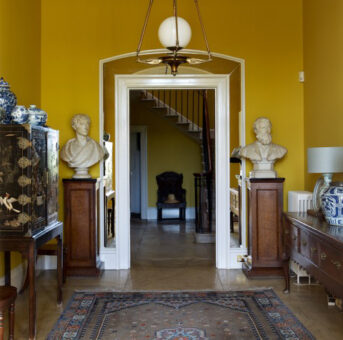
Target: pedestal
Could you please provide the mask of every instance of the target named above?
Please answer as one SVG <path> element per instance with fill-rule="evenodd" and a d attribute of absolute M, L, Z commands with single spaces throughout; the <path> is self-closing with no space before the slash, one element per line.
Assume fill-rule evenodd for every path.
<path fill-rule="evenodd" d="M 66 275 L 96 276 L 101 273 L 103 265 L 99 258 L 97 207 L 98 193 L 98 181 L 95 179 L 63 179 L 64 193 L 65 237 L 65 246 L 66 250 L 65 269 Z"/>
<path fill-rule="evenodd" d="M 279 277 L 283 276 L 282 261 L 282 219 L 283 197 L 283 186 L 284 178 L 264 179 L 251 178 L 248 182 L 248 253 L 251 260 L 243 263 L 243 271 L 249 278 L 258 277 Z"/>

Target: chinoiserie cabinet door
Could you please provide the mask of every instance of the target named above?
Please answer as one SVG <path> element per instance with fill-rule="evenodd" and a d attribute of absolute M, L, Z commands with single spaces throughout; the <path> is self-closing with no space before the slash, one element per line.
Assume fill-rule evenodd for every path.
<path fill-rule="evenodd" d="M 30 236 L 45 227 L 47 224 L 57 220 L 57 213 L 58 209 L 57 202 L 58 170 L 58 132 L 49 128 L 27 124 L 14 124 L 0 125 L 0 234 L 4 236 L 7 235 L 25 235 Z"/>
<path fill-rule="evenodd" d="M 33 207 L 32 218 L 32 222 L 35 228 L 44 227 L 47 223 L 47 133 L 46 129 L 37 127 L 32 127 L 32 153 L 31 157 L 32 161 L 32 199 Z"/>
<path fill-rule="evenodd" d="M 32 145 L 31 138 L 31 130 L 30 126 L 14 125 L 0 125 L 0 235 L 21 235 L 30 232 L 31 215 L 32 211 L 31 188 L 31 176 L 32 170 L 31 149 Z"/>

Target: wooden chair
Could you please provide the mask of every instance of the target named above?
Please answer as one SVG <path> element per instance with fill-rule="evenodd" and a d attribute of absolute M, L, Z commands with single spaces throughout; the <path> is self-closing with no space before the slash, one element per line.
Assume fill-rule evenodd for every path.
<path fill-rule="evenodd" d="M 162 220 L 162 209 L 179 209 L 179 219 L 185 220 L 186 200 L 186 190 L 182 188 L 183 179 L 183 175 L 178 173 L 169 171 L 159 174 L 156 178 L 158 186 L 157 196 L 157 200 L 158 220 Z M 172 202 L 167 199 L 172 195 L 175 201 L 176 202 Z"/>
<path fill-rule="evenodd" d="M 9 309 L 9 340 L 13 340 L 14 338 L 14 318 L 15 300 L 17 296 L 17 290 L 15 287 L 9 286 L 1 286 L 0 289 L 0 340 L 3 340 L 4 336 L 4 314 L 5 310 Z"/>

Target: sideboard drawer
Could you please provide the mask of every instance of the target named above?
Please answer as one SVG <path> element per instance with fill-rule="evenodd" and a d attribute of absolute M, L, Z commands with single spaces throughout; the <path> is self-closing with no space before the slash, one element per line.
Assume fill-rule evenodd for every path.
<path fill-rule="evenodd" d="M 319 265 L 319 255 L 318 257 L 319 251 L 319 240 L 315 237 L 311 235 L 306 231 L 302 230 L 300 230 L 300 238 L 299 242 L 300 250 L 301 255 L 302 255 L 307 258 L 312 262 L 317 265 Z"/>
<path fill-rule="evenodd" d="M 320 260 L 320 268 L 324 271 L 330 276 L 336 279 L 336 280 L 343 281 L 343 258 L 342 254 L 338 250 L 333 247 L 323 243 L 320 246 L 320 252 L 319 256 Z"/>
<path fill-rule="evenodd" d="M 300 231 L 296 226 L 292 225 L 290 227 L 290 235 L 291 249 L 294 251 L 299 252 L 299 237 Z"/>

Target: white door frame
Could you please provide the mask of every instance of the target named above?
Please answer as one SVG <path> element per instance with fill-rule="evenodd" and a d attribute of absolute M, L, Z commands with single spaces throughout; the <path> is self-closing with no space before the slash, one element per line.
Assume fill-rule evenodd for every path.
<path fill-rule="evenodd" d="M 147 162 L 147 126 L 132 125 L 130 128 L 130 132 L 140 133 L 140 143 L 141 147 L 140 158 L 140 166 L 141 186 L 140 190 L 141 200 L 140 198 L 141 204 L 141 219 L 147 219 L 148 203 L 148 180 L 147 173 L 148 175 Z"/>
<path fill-rule="evenodd" d="M 108 248 L 104 247 L 104 213 L 102 208 L 99 212 L 100 218 L 100 257 L 104 264 L 104 269 L 121 269 L 130 267 L 130 242 L 129 237 L 123 237 L 117 234 L 116 244 L 116 248 Z M 241 201 L 242 213 L 241 217 L 242 231 L 242 245 L 238 248 L 225 249 L 223 258 L 217 262 L 217 268 L 239 268 L 241 267 L 237 260 L 238 255 L 246 254 L 247 250 L 246 204 L 246 184 L 245 180 L 246 172 L 246 162 L 243 158 L 241 167 L 243 180 L 242 181 L 242 194 Z M 135 57 L 136 51 L 99 60 L 99 142 L 101 143 L 103 139 L 104 127 L 104 64 L 117 60 Z M 245 146 L 245 60 L 220 53 L 212 52 L 213 56 L 219 58 L 236 62 L 240 64 L 241 82 L 241 114 L 240 137 L 240 145 Z M 162 49 L 141 51 L 142 55 L 147 55 L 159 53 L 165 53 L 166 51 Z M 193 54 L 206 54 L 206 51 L 192 50 L 187 49 L 184 53 Z M 103 191 L 103 186 L 100 184 L 100 207 L 104 206 Z M 226 242 L 227 247 L 229 247 L 230 235 L 228 230 L 224 240 L 220 243 Z M 100 166 L 100 180 L 103 181 L 103 165 L 101 161 Z M 125 256 L 123 249 L 126 244 L 129 256 Z M 224 177 L 229 180 L 229 172 Z M 217 247 L 216 256 L 217 260 L 219 255 Z M 116 228 L 118 228 L 118 219 L 116 219 Z M 118 91 L 118 84 L 116 84 L 115 91 Z M 191 75 L 192 80 L 197 76 Z M 229 124 L 224 128 L 229 129 Z M 128 169 L 128 163 L 124 166 Z M 223 207 L 223 211 L 227 209 L 227 207 Z M 217 205 L 216 214 L 219 209 Z M 176 78 L 182 77 L 179 74 Z M 215 179 L 218 181 L 218 174 Z M 206 84 L 205 88 L 210 88 Z M 116 136 L 116 141 L 120 140 Z M 126 177 L 129 173 L 130 172 L 126 172 Z M 155 75 L 154 79 L 159 77 Z M 151 79 L 152 84 L 155 81 Z M 119 127 L 117 123 L 115 128 Z M 229 149 L 229 140 L 227 146 Z M 116 206 L 117 212 L 119 207 Z M 216 145 L 216 153 L 218 151 Z M 115 165 L 118 166 L 118 161 Z"/>
<path fill-rule="evenodd" d="M 115 75 L 115 172 L 116 194 L 116 219 L 115 223 L 116 233 L 116 263 L 118 269 L 130 269 L 130 192 L 129 188 L 130 178 L 129 156 L 130 118 L 130 90 L 145 89 L 162 89 L 166 88 L 177 89 L 214 89 L 216 94 L 215 105 L 215 129 L 216 177 L 216 268 L 229 268 L 230 248 L 230 216 L 229 212 L 230 200 L 229 190 L 230 184 L 230 168 L 229 164 L 230 152 L 230 131 L 229 127 L 230 123 L 229 117 L 230 111 L 229 98 L 230 88 L 229 75 L 178 75 L 177 77 L 156 75 Z"/>

